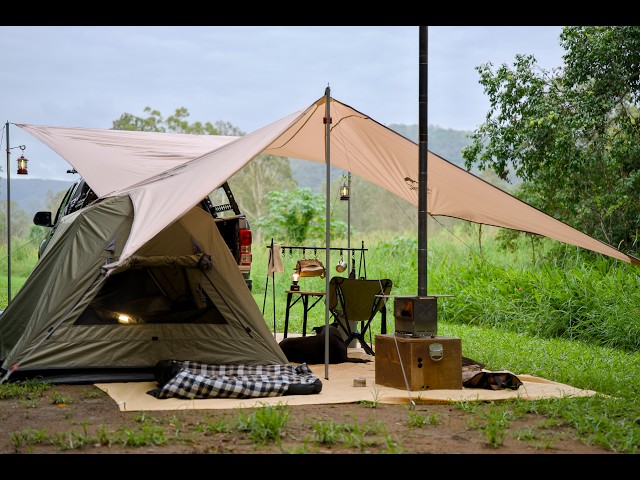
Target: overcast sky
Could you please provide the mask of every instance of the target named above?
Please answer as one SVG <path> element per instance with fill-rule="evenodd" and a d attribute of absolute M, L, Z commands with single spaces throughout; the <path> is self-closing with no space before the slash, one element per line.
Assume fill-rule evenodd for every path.
<path fill-rule="evenodd" d="M 419 26 L 246 26 L 178 27 L 162 26 L 24 27 L 0 26 L 0 44 L 4 46 L 0 81 L 0 113 L 4 122 L 73 127 L 109 128 L 124 112 L 143 117 L 146 105 L 168 116 L 181 106 L 190 111 L 189 122 L 226 121 L 248 133 L 312 104 L 330 87 L 332 97 L 368 115 L 383 124 L 419 124 Z M 473 130 L 483 122 L 489 105 L 475 68 L 484 63 L 512 65 L 517 53 L 534 55 L 542 67 L 548 69 L 562 65 L 563 52 L 558 43 L 561 26 L 429 26 L 428 31 L 428 123 L 459 130 Z M 25 155 L 29 160 L 29 178 L 72 179 L 65 171 L 70 166 L 39 141 L 16 126 L 10 125 L 10 146 L 26 145 Z M 15 178 L 15 161 L 21 149 L 11 149 L 11 179 Z M 6 153 L 6 136 L 3 130 L 2 151 Z M 6 178 L 4 161 L 0 176 Z"/>

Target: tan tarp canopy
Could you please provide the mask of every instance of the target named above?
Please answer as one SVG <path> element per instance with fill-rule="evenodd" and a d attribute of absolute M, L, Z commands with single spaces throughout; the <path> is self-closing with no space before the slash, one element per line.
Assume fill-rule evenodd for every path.
<path fill-rule="evenodd" d="M 119 260 L 123 262 L 148 240 L 179 217 L 259 154 L 263 153 L 325 163 L 325 133 L 326 97 L 322 97 L 307 108 L 293 113 L 243 137 L 224 137 L 57 127 L 29 125 L 18 125 L 48 145 L 72 165 L 101 197 L 129 193 L 136 213 L 130 236 Z M 561 222 L 429 151 L 427 162 L 427 212 L 433 216 L 445 216 L 537 234 L 634 264 L 640 261 Z M 348 171 L 384 188 L 414 205 L 418 206 L 419 146 L 364 114 L 332 98 L 330 104 L 331 127 L 330 164 Z"/>

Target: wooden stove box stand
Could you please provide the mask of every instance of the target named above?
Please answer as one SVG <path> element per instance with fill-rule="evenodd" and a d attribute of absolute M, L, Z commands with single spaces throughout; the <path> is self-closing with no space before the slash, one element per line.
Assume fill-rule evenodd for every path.
<path fill-rule="evenodd" d="M 399 351 L 410 391 L 449 389 L 462 389 L 462 369 L 461 340 L 457 338 L 441 337 L 405 337 L 393 334 L 375 335 L 375 383 L 390 387 L 401 389 L 407 389 L 398 354 Z"/>

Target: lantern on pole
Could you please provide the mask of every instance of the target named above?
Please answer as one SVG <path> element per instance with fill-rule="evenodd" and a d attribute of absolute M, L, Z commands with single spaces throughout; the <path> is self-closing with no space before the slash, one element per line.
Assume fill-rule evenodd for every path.
<path fill-rule="evenodd" d="M 17 160 L 17 174 L 21 174 L 24 175 L 28 174 L 27 163 L 28 163 L 28 159 L 22 154 Z M 23 152 L 26 146 L 22 145 L 20 147 Z"/>

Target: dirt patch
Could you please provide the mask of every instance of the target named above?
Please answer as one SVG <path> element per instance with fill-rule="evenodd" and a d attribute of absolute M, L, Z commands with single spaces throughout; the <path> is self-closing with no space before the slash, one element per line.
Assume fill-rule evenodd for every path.
<path fill-rule="evenodd" d="M 559 421 L 535 414 L 511 415 L 512 409 L 507 405 L 478 404 L 467 410 L 451 405 L 394 405 L 369 403 L 289 406 L 269 407 L 286 417 L 275 440 L 251 427 L 257 409 L 122 412 L 108 395 L 93 385 L 56 385 L 36 399 L 0 399 L 0 453 L 9 454 L 71 454 L 181 454 L 185 453 L 266 454 L 297 453 L 338 454 L 381 453 L 434 454 L 612 454 L 604 448 L 585 444 L 579 440 L 574 429 Z M 502 409 L 506 424 L 494 421 L 496 409 Z"/>

